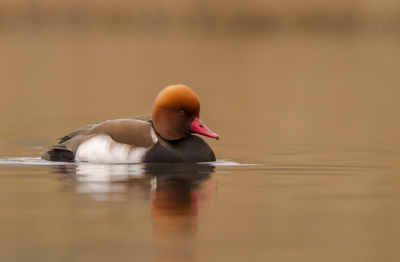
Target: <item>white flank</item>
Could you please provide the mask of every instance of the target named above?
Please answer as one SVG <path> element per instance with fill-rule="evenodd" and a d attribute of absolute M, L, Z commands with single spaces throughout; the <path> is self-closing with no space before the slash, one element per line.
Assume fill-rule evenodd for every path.
<path fill-rule="evenodd" d="M 141 163 L 143 157 L 147 150 L 146 148 L 135 148 L 129 145 L 118 143 L 114 141 L 107 135 L 103 134 L 99 134 L 88 139 L 81 144 L 78 148 L 76 152 L 75 159 L 77 161 L 85 161 L 97 163 Z"/>

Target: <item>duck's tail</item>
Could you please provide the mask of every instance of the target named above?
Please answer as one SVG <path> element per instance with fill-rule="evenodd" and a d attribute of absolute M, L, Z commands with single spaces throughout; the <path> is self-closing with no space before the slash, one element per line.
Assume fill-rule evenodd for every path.
<path fill-rule="evenodd" d="M 66 146 L 62 144 L 58 144 L 49 148 L 49 149 L 41 153 L 41 158 L 45 160 L 52 161 L 54 161 L 73 162 L 75 158 L 75 156 L 74 152 L 70 151 Z"/>

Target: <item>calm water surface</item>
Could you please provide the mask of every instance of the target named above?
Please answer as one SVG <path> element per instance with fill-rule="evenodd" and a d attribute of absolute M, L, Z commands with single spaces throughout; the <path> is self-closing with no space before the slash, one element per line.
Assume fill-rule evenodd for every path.
<path fill-rule="evenodd" d="M 400 54 L 398 39 L 387 38 L 290 36 L 270 37 L 228 37 L 161 33 L 156 36 L 129 32 L 79 32 L 48 29 L 2 32 L 0 42 L 0 118 L 2 122 L 0 133 L 0 261 L 372 261 L 398 261 L 400 240 L 399 112 Z M 150 112 L 154 97 L 163 86 L 182 82 L 193 88 L 202 100 L 202 120 L 222 137 L 220 141 L 207 140 L 214 149 L 218 159 L 216 163 L 193 164 L 105 165 L 82 163 L 48 163 L 37 158 L 41 151 L 54 143 L 56 138 L 83 125 L 115 118 L 122 118 Z"/>

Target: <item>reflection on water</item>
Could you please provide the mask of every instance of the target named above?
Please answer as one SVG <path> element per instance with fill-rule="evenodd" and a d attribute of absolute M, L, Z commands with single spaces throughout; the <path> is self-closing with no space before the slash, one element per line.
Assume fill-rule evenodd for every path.
<path fill-rule="evenodd" d="M 399 237 L 399 179 L 395 169 L 377 165 L 373 162 L 361 165 L 326 164 L 246 165 L 221 161 L 211 164 L 191 164 L 101 165 L 85 163 L 51 163 L 33 158 L 9 158 L 0 160 L 0 232 L 0 258 L 4 261 L 84 261 L 88 256 L 97 261 L 124 260 L 131 257 L 143 261 L 240 261 L 248 259 L 255 261 L 350 261 L 342 258 L 348 258 L 360 261 L 397 261 Z M 373 156 L 375 152 L 364 152 Z"/>
<path fill-rule="evenodd" d="M 103 208 L 96 208 L 96 204 L 90 204 L 86 207 L 82 208 L 77 207 L 73 213 L 77 212 L 81 223 L 114 221 L 116 213 L 126 217 L 131 212 L 139 213 L 149 211 L 148 221 L 142 221 L 135 226 L 140 228 L 149 223 L 152 239 L 154 243 L 152 255 L 156 261 L 192 261 L 197 256 L 197 252 L 193 245 L 186 242 L 196 240 L 198 225 L 198 209 L 202 202 L 212 200 L 216 193 L 216 183 L 210 176 L 214 173 L 215 165 L 206 163 L 198 164 L 193 163 L 183 164 L 109 164 L 71 163 L 53 163 L 34 158 L 2 158 L 0 162 L 0 170 L 7 167 L 21 169 L 25 167 L 32 168 L 47 167 L 51 173 L 59 178 L 57 183 L 64 184 L 63 192 L 75 192 L 81 196 L 87 196 L 95 203 L 100 203 Z M 108 203 L 134 203 L 138 201 L 145 201 L 147 208 L 137 204 L 133 207 L 125 206 L 128 210 L 112 211 Z M 131 216 L 128 220 L 124 219 L 120 222 L 129 228 L 135 220 Z M 78 206 L 83 205 L 86 201 L 79 200 Z M 65 220 L 59 217 L 52 222 L 58 223 L 59 219 Z M 223 165 L 227 165 L 227 161 L 220 161 Z M 42 213 L 37 208 L 36 215 Z M 94 230 L 105 231 L 101 227 Z M 51 207 L 45 207 L 51 212 Z M 43 215 L 41 220 L 47 220 Z M 139 232 L 133 232 L 136 237 Z M 139 233 L 144 238 L 144 233 Z M 18 246 L 25 245 L 21 242 Z M 118 234 L 118 238 L 124 238 Z M 24 257 L 22 254 L 17 257 Z M 74 234 L 79 235 L 76 231 Z"/>
<path fill-rule="evenodd" d="M 84 163 L 73 165 L 60 165 L 53 168 L 55 173 L 64 174 L 64 179 L 80 193 L 88 194 L 96 201 L 121 201 L 133 198 L 150 198 L 152 210 L 153 232 L 155 239 L 165 240 L 177 238 L 195 238 L 197 227 L 197 210 L 199 198 L 212 197 L 216 192 L 215 182 L 210 178 L 210 174 L 214 172 L 214 164 L 126 164 L 104 165 Z"/>

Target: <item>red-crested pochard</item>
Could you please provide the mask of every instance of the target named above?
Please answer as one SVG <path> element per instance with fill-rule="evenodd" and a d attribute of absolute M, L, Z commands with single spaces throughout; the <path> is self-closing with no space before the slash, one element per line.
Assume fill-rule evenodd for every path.
<path fill-rule="evenodd" d="M 102 163 L 133 163 L 178 162 L 204 162 L 215 161 L 214 153 L 207 143 L 199 137 L 191 134 L 195 133 L 213 138 L 219 139 L 218 135 L 209 130 L 199 117 L 200 107 L 200 102 L 198 97 L 191 89 L 184 85 L 173 85 L 165 88 L 159 93 L 154 102 L 152 114 L 139 116 L 127 119 L 108 120 L 108 121 L 83 127 L 61 138 L 59 143 L 41 154 L 42 159 L 53 161 L 84 161 Z"/>

